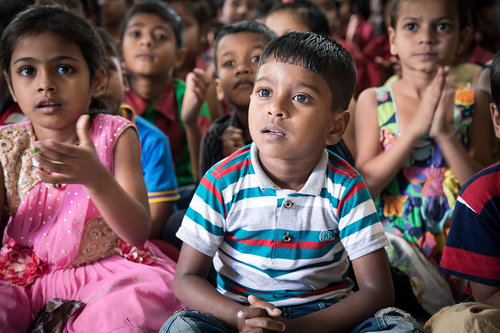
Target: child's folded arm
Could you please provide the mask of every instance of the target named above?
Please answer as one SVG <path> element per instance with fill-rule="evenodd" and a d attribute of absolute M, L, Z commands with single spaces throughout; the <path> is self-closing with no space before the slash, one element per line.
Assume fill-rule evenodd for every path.
<path fill-rule="evenodd" d="M 480 283 L 470 281 L 472 291 L 475 301 L 495 306 L 500 307 L 500 286 L 490 286 Z"/>
<path fill-rule="evenodd" d="M 378 250 L 354 260 L 352 262 L 357 282 L 359 286 L 359 290 L 335 304 L 327 308 L 293 320 L 287 323 L 287 328 L 286 332 L 343 332 L 351 330 L 366 319 L 374 315 L 377 310 L 393 305 L 394 301 L 394 291 L 388 262 L 385 250 L 382 248 Z"/>
<path fill-rule="evenodd" d="M 248 308 L 222 295 L 206 280 L 213 258 L 202 253 L 184 242 L 182 247 L 174 279 L 174 292 L 178 299 L 191 309 L 210 314 L 221 320 L 234 329 L 238 329 L 238 312 Z"/>

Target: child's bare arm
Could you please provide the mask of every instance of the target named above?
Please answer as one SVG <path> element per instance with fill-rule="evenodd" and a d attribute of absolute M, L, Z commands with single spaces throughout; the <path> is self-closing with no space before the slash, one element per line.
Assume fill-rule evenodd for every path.
<path fill-rule="evenodd" d="M 486 166 L 491 163 L 491 148 L 490 144 L 491 122 L 489 115 L 489 104 L 486 95 L 481 92 L 477 92 L 475 100 L 474 111 L 469 137 L 469 152 L 464 148 L 457 139 L 454 133 L 446 122 L 446 111 L 454 108 L 455 92 L 455 87 L 448 82 L 444 89 L 433 120 L 433 124 L 429 135 L 434 138 L 440 147 L 444 157 L 462 186 L 472 176 Z"/>
<path fill-rule="evenodd" d="M 359 97 L 356 108 L 355 124 L 357 153 L 356 160 L 356 168 L 360 171 L 371 194 L 374 197 L 378 196 L 383 189 L 388 185 L 402 166 L 405 160 L 409 155 L 415 142 L 423 136 L 429 133 L 436 107 L 439 101 L 444 80 L 444 69 L 440 68 L 437 75 L 427 89 L 423 97 L 420 107 L 406 133 L 404 133 L 395 141 L 390 149 L 382 150 L 380 143 L 380 135 L 379 131 L 376 94 L 374 89 L 365 90 Z"/>
<path fill-rule="evenodd" d="M 288 322 L 286 332 L 342 332 L 349 331 L 366 319 L 374 315 L 376 311 L 385 307 L 392 306 L 394 302 L 394 292 L 388 260 L 384 249 L 383 248 L 352 261 L 352 262 L 359 289 L 348 297 L 329 307 L 306 316 L 300 317 Z"/>
<path fill-rule="evenodd" d="M 175 274 L 174 283 L 174 292 L 177 298 L 189 308 L 197 310 L 201 312 L 210 314 L 221 320 L 234 329 L 238 329 L 238 312 L 248 308 L 220 294 L 206 279 L 208 273 L 213 259 L 185 243 L 182 247 Z"/>
<path fill-rule="evenodd" d="M 202 134 L 198 121 L 199 114 L 205 99 L 207 89 L 210 84 L 210 79 L 204 71 L 196 67 L 192 72 L 188 73 L 186 80 L 186 91 L 183 100 L 181 115 L 185 130 L 190 154 L 191 166 L 193 177 L 196 179 L 198 175 L 199 152 Z"/>
<path fill-rule="evenodd" d="M 5 184 L 2 166 L 0 164 L 0 210 L 1 208 L 0 215 L 0 237 L 4 238 L 3 237 L 3 233 L 7 223 L 7 214 L 4 213 L 5 201 Z"/>
<path fill-rule="evenodd" d="M 38 141 L 34 145 L 44 154 L 36 156 L 43 170 L 37 170 L 38 175 L 47 183 L 62 184 L 81 184 L 85 186 L 90 196 L 108 225 L 117 233 L 120 238 L 133 245 L 141 245 L 149 238 L 151 226 L 147 196 L 142 174 L 140 155 L 140 147 L 138 135 L 132 128 L 126 129 L 116 141 L 114 149 L 114 177 L 100 161 L 95 151 L 93 143 L 89 133 L 89 115 L 80 116 L 77 126 L 77 133 L 80 142 L 79 146 L 63 144 L 52 140 Z M 47 174 L 47 169 L 58 174 Z"/>
<path fill-rule="evenodd" d="M 471 281 L 470 282 L 472 291 L 475 301 L 491 305 L 500 308 L 500 287 L 495 287 Z"/>

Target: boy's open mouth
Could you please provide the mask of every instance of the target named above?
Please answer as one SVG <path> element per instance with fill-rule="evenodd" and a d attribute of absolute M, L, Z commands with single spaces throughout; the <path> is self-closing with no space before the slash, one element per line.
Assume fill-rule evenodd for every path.
<path fill-rule="evenodd" d="M 261 132 L 264 134 L 276 135 L 281 136 L 286 136 L 286 134 L 285 132 L 280 126 L 276 125 L 266 125 L 262 130 Z"/>

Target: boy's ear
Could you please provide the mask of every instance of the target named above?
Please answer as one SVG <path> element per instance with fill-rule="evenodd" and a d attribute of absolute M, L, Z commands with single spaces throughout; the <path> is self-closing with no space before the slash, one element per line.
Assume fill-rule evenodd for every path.
<path fill-rule="evenodd" d="M 14 101 L 14 102 L 18 103 L 17 98 L 13 89 L 11 80 L 10 75 L 6 72 L 8 71 L 3 71 L 3 75 L 6 82 L 11 95 Z"/>
<path fill-rule="evenodd" d="M 175 63 L 175 70 L 180 69 L 183 64 L 187 56 L 187 50 L 186 48 L 182 46 L 177 51 Z"/>
<path fill-rule="evenodd" d="M 224 100 L 224 95 L 223 91 L 222 86 L 219 79 L 217 78 L 215 78 L 216 90 L 217 100 L 220 102 Z"/>
<path fill-rule="evenodd" d="M 346 111 L 333 111 L 337 114 L 334 115 L 333 123 L 331 127 L 330 131 L 326 140 L 326 145 L 333 145 L 339 142 L 343 135 L 349 123 L 350 119 L 350 115 L 349 111 L 345 110 Z"/>
<path fill-rule="evenodd" d="M 98 97 L 105 93 L 106 83 L 106 75 L 105 70 L 101 67 L 96 71 L 93 82 L 92 83 L 92 97 Z"/>
<path fill-rule="evenodd" d="M 491 117 L 493 124 L 495 135 L 499 140 L 500 138 L 500 116 L 498 108 L 496 104 L 492 102 L 491 104 L 490 102 L 490 111 Z"/>
<path fill-rule="evenodd" d="M 390 51 L 391 55 L 397 55 L 397 48 L 395 44 L 395 31 L 392 27 L 388 27 L 388 32 L 390 47 Z"/>

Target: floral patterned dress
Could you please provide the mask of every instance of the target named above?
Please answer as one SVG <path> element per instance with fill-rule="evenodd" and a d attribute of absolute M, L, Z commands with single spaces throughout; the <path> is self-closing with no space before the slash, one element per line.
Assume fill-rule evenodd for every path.
<path fill-rule="evenodd" d="M 26 331 L 29 325 L 47 302 L 56 299 L 74 301 L 81 306 L 75 316 L 68 319 L 64 332 L 108 332 L 116 330 L 137 331 L 158 330 L 166 319 L 183 305 L 173 296 L 172 287 L 175 263 L 148 241 L 142 248 L 131 247 L 120 239 L 107 225 L 83 186 L 74 184 L 66 185 L 56 188 L 42 182 L 36 177 L 32 160 L 34 133 L 30 122 L 0 127 L 0 157 L 10 218 L 3 236 L 3 246 L 0 253 L 0 326 L 6 332 Z M 91 135 L 101 162 L 113 173 L 113 148 L 116 141 L 126 128 L 133 126 L 129 121 L 117 116 L 99 115 L 93 119 Z"/>
<path fill-rule="evenodd" d="M 415 146 L 404 166 L 376 200 L 379 215 L 387 230 L 397 234 L 418 247 L 427 258 L 433 258 L 441 253 L 443 248 L 457 196 L 459 187 L 453 172 L 449 169 L 438 145 L 431 138 L 427 137 L 421 139 Z M 398 120 L 397 109 L 392 96 L 392 91 L 390 87 L 380 87 L 376 89 L 379 129 L 380 127 L 380 141 L 384 150 L 388 150 L 400 135 Z M 456 91 L 455 106 L 453 117 L 453 129 L 458 140 L 466 149 L 468 144 L 469 129 L 471 124 L 474 105 L 474 91 L 460 86 Z"/>

